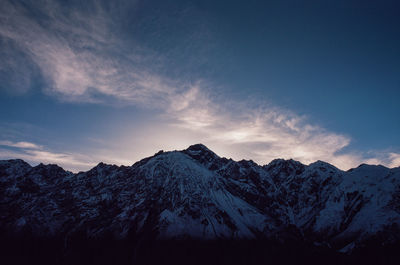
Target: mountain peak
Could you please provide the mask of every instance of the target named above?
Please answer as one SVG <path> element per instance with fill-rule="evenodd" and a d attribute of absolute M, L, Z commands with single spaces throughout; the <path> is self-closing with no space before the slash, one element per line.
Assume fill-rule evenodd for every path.
<path fill-rule="evenodd" d="M 218 157 L 216 154 L 204 145 L 200 143 L 198 144 L 193 145 L 189 146 L 186 150 L 183 150 L 183 152 L 194 158 L 197 157 L 204 157 L 211 158 L 213 159 Z"/>
<path fill-rule="evenodd" d="M 204 145 L 202 144 L 197 144 L 189 146 L 186 150 L 181 151 L 192 158 L 196 160 L 210 169 L 216 169 L 221 162 L 221 158 L 216 154 Z"/>
<path fill-rule="evenodd" d="M 195 144 L 190 146 L 185 150 L 192 151 L 201 151 L 212 152 L 209 148 L 204 145 L 205 144 L 197 143 L 199 144 Z"/>
<path fill-rule="evenodd" d="M 23 226 L 38 235 L 61 237 L 83 232 L 91 238 L 101 238 L 111 233 L 122 239 L 135 236 L 163 239 L 189 238 L 202 239 L 248 239 L 257 238 L 274 239 L 278 235 L 281 241 L 303 240 L 320 244 L 335 244 L 334 249 L 342 249 L 349 242 L 354 243 L 355 248 L 360 247 L 370 236 L 391 234 L 400 235 L 394 228 L 400 224 L 399 200 L 400 170 L 392 171 L 375 166 L 363 166 L 350 172 L 334 171 L 326 162 L 318 161 L 307 166 L 295 160 L 277 159 L 262 167 L 250 160 L 237 161 L 220 157 L 202 144 L 194 144 L 184 150 L 161 153 L 141 160 L 126 168 L 100 163 L 90 171 L 73 174 L 53 165 L 39 165 L 33 168 L 21 160 L 0 161 L 0 230 L 5 229 L 17 235 Z M 384 235 L 380 244 L 390 242 Z M 342 243 L 334 240 L 339 237 L 347 240 Z"/>
<path fill-rule="evenodd" d="M 2 164 L 6 164 L 21 165 L 27 165 L 31 166 L 28 163 L 21 159 L 11 159 L 7 160 L 0 160 L 1 165 Z"/>
<path fill-rule="evenodd" d="M 324 161 L 318 160 L 314 162 L 309 164 L 309 167 L 322 168 L 326 168 L 338 170 L 336 167 L 331 164 L 328 163 Z"/>
<path fill-rule="evenodd" d="M 7 169 L 11 172 L 11 171 L 15 173 L 18 172 L 24 172 L 28 171 L 33 167 L 22 159 L 11 159 L 9 160 L 0 160 L 0 176 L 2 175 L 1 172 L 2 170 Z"/>
<path fill-rule="evenodd" d="M 291 166 L 291 167 L 296 166 L 304 166 L 303 164 L 298 161 L 291 159 L 285 159 L 280 158 L 272 160 L 268 165 L 267 163 L 266 167 L 270 168 L 274 167 Z"/>
<path fill-rule="evenodd" d="M 293 174 L 299 174 L 303 172 L 305 167 L 303 164 L 298 161 L 291 159 L 286 160 L 284 159 L 275 159 L 263 167 L 266 169 L 266 170 L 276 177 L 276 176 L 280 176 L 285 178 Z"/>

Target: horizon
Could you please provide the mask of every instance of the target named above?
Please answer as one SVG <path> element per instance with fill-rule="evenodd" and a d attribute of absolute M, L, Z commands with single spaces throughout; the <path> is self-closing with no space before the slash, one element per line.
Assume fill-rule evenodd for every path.
<path fill-rule="evenodd" d="M 379 164 L 389 168 L 400 167 L 400 126 L 398 101 L 400 94 L 400 23 L 399 1 L 336 1 L 329 3 L 314 1 L 275 1 L 261 2 L 177 0 L 167 2 L 158 0 L 116 1 L 93 0 L 85 1 L 5 1 L 0 4 L 0 159 L 20 158 L 31 164 L 55 164 L 74 172 L 88 170 L 100 162 L 119 165 L 130 165 L 161 150 L 181 150 L 194 143 L 202 143 L 220 156 L 237 160 L 246 159 L 264 165 L 277 158 L 293 159 L 307 165 L 320 159 L 344 171 L 365 164 Z"/>
<path fill-rule="evenodd" d="M 396 167 L 390 168 L 380 164 L 372 164 L 362 163 L 355 167 L 345 170 L 339 168 L 335 165 L 329 163 L 325 161 L 319 160 L 314 161 L 308 164 L 305 164 L 299 161 L 295 160 L 291 158 L 287 159 L 281 158 L 276 158 L 264 164 L 260 164 L 250 159 L 249 160 L 245 159 L 236 160 L 229 157 L 221 156 L 216 153 L 203 144 L 202 143 L 198 143 L 188 146 L 187 148 L 178 150 L 160 150 L 152 155 L 150 156 L 144 157 L 136 161 L 129 165 L 120 164 L 120 165 L 115 164 L 105 163 L 101 161 L 97 162 L 94 166 L 86 170 L 74 171 L 69 170 L 64 168 L 56 163 L 44 163 L 40 162 L 35 164 L 30 163 L 20 158 L 0 159 L 0 161 L 19 160 L 29 164 L 31 167 L 35 167 L 41 165 L 41 164 L 45 166 L 54 165 L 61 167 L 63 170 L 71 172 L 74 174 L 78 174 L 82 172 L 86 172 L 91 170 L 95 168 L 101 164 L 112 166 L 116 166 L 121 167 L 121 166 L 130 167 L 139 162 L 146 159 L 154 157 L 162 153 L 162 154 L 176 152 L 182 152 L 189 149 L 191 146 L 201 145 L 216 155 L 220 158 L 224 158 L 235 162 L 246 161 L 250 161 L 261 167 L 267 166 L 277 160 L 292 161 L 300 163 L 305 166 L 309 166 L 315 163 L 321 162 L 326 163 L 334 167 L 343 172 L 350 171 L 354 169 L 358 168 L 364 165 L 370 166 L 383 167 L 390 169 L 398 168 Z"/>

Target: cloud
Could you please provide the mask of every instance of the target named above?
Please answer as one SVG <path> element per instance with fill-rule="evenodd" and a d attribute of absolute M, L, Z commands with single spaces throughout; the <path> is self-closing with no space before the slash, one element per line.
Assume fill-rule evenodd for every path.
<path fill-rule="evenodd" d="M 4 141 L 0 141 L 0 146 L 3 145 L 3 146 L 14 147 L 28 149 L 41 149 L 44 147 L 34 144 L 35 143 L 25 142 L 18 142 Z"/>
<path fill-rule="evenodd" d="M 42 146 L 29 142 L 20 142 L 4 141 L 0 141 L 0 146 L 3 146 L 7 148 L 0 148 L 0 159 L 18 158 L 23 159 L 31 163 L 36 164 L 40 163 L 57 164 L 68 169 L 76 172 L 80 170 L 86 170 L 89 168 L 94 166 L 96 164 L 89 157 L 80 154 L 60 153 L 52 152 L 47 150 Z M 8 148 L 11 147 L 12 149 Z"/>
<path fill-rule="evenodd" d="M 160 63 L 163 59 L 156 53 L 147 51 L 145 47 L 127 43 L 118 34 L 119 29 L 117 24 L 114 10 L 96 1 L 87 1 L 89 8 L 78 8 L 74 6 L 62 6 L 54 1 L 34 1 L 24 5 L 9 1 L 3 1 L 0 10 L 0 37 L 13 45 L 5 46 L 11 54 L 17 50 L 23 54 L 29 58 L 28 62 L 39 69 L 46 84 L 44 92 L 65 101 L 104 104 L 132 105 L 158 111 L 162 123 L 153 126 L 153 130 L 139 139 L 155 148 L 154 142 L 161 141 L 157 146 L 166 146 L 167 138 L 169 144 L 203 142 L 220 154 L 237 159 L 246 158 L 264 164 L 277 157 L 297 159 L 304 163 L 310 163 L 316 160 L 324 160 L 344 169 L 356 166 L 363 161 L 367 161 L 364 154 L 355 152 L 344 153 L 343 148 L 350 146 L 351 137 L 339 133 L 331 132 L 319 126 L 311 124 L 308 119 L 262 101 L 245 99 L 235 100 L 224 95 L 218 95 L 214 85 L 202 80 L 188 82 L 189 78 L 171 79 L 152 69 L 150 62 Z M 17 156 L 36 162 L 58 163 L 74 169 L 86 169 L 95 164 L 91 161 L 107 157 L 52 152 L 33 143 L 2 141 L 1 145 L 20 149 L 16 150 L 1 149 L 0 157 Z M 19 74 L 22 78 L 8 81 L 23 91 L 23 86 L 31 87 L 32 75 L 28 70 L 26 75 L 17 70 L 19 65 L 24 65 L 19 61 L 12 61 L 13 56 L 7 56 L 8 60 L 0 70 Z M 398 153 L 392 153 L 387 157 L 370 158 L 368 160 L 392 166 L 400 164 Z M 127 147 L 126 142 L 117 147 L 121 149 Z M 118 160 L 126 162 L 131 160 L 125 157 Z M 108 153 L 119 154 L 118 149 Z"/>
<path fill-rule="evenodd" d="M 346 169 L 356 165 L 360 161 L 354 154 L 338 155 L 339 151 L 350 144 L 350 137 L 328 131 L 320 127 L 308 124 L 306 118 L 276 107 L 261 107 L 255 108 L 250 105 L 231 101 L 224 104 L 218 104 L 208 98 L 195 102 L 175 113 L 177 121 L 176 125 L 203 135 L 203 141 L 212 146 L 220 146 L 221 152 L 225 155 L 233 154 L 234 159 L 249 158 L 259 163 L 264 164 L 278 157 L 289 159 L 293 158 L 307 164 L 318 160 L 324 160 Z"/>
<path fill-rule="evenodd" d="M 399 167 L 400 165 L 400 154 L 398 153 L 389 153 L 390 164 L 388 165 L 391 167 Z"/>
<path fill-rule="evenodd" d="M 400 166 L 400 153 L 393 152 L 389 151 L 375 151 L 370 157 L 363 160 L 364 163 L 371 164 L 380 164 L 391 168 Z"/>
<path fill-rule="evenodd" d="M 34 11 L 45 15 L 45 19 L 31 14 L 28 7 L 5 1 L 0 14 L 0 36 L 16 44 L 19 49 L 30 56 L 30 58 L 40 70 L 47 84 L 46 92 L 67 101 L 101 103 L 110 103 L 112 98 L 120 103 L 142 105 L 146 106 L 150 104 L 164 105 L 166 100 L 184 93 L 186 89 L 183 85 L 160 76 L 146 68 L 144 61 L 154 60 L 154 56 L 145 56 L 142 47 L 133 47 L 134 51 L 127 54 L 125 50 L 130 47 L 115 36 L 116 26 L 108 11 L 98 2 L 93 2 L 93 8 L 89 12 L 82 9 L 62 6 L 53 1 L 41 1 L 33 7 Z M 15 68 L 9 63 L 10 72 L 14 72 Z M 23 81 L 26 86 L 28 81 Z"/>
<path fill-rule="evenodd" d="M 35 82 L 35 78 L 38 78 L 39 75 L 37 67 L 32 66 L 32 61 L 29 56 L 18 48 L 13 41 L 7 40 L 2 40 L 0 37 L 0 62 L 1 60 L 0 69 L 0 90 L 5 91 L 11 94 L 15 94 L 17 95 L 26 93 L 32 86 Z"/>

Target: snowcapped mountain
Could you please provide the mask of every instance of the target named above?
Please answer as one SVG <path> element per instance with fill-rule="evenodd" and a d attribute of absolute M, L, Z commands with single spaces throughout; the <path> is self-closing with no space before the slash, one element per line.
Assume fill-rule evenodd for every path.
<path fill-rule="evenodd" d="M 161 152 L 129 166 L 108 165 L 101 163 L 89 171 L 75 174 L 64 170 L 56 165 L 40 165 L 33 167 L 21 160 L 0 160 L 0 228 L 7 234 L 16 235 L 28 232 L 37 237 L 62 237 L 67 244 L 68 238 L 80 232 L 89 238 L 97 238 L 107 235 L 120 239 L 138 235 L 156 239 L 242 239 L 267 238 L 279 241 L 296 240 L 318 246 L 323 245 L 345 253 L 361 247 L 372 237 L 381 244 L 389 244 L 400 241 L 400 168 L 389 169 L 382 166 L 363 165 L 348 171 L 342 171 L 327 163 L 318 161 L 307 166 L 293 160 L 276 159 L 267 165 L 261 166 L 251 161 L 221 158 L 203 145 L 196 144 L 183 151 Z"/>

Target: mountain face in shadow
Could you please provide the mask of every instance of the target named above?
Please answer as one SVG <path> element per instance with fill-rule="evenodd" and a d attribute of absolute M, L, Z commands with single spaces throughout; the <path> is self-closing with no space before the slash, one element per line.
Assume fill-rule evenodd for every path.
<path fill-rule="evenodd" d="M 400 168 L 389 169 L 382 166 L 361 165 L 348 171 L 343 171 L 325 162 L 318 161 L 307 166 L 293 160 L 276 159 L 267 165 L 261 166 L 251 161 L 235 161 L 220 157 L 203 145 L 196 144 L 183 151 L 161 152 L 129 166 L 116 166 L 101 163 L 89 171 L 75 174 L 64 170 L 56 165 L 40 165 L 33 167 L 21 160 L 0 160 L 0 232 L 4 264 L 32 264 L 37 261 L 43 264 L 165 264 L 264 264 L 323 263 L 328 264 L 366 262 L 382 264 L 398 264 L 400 255 L 396 251 L 400 241 Z"/>

